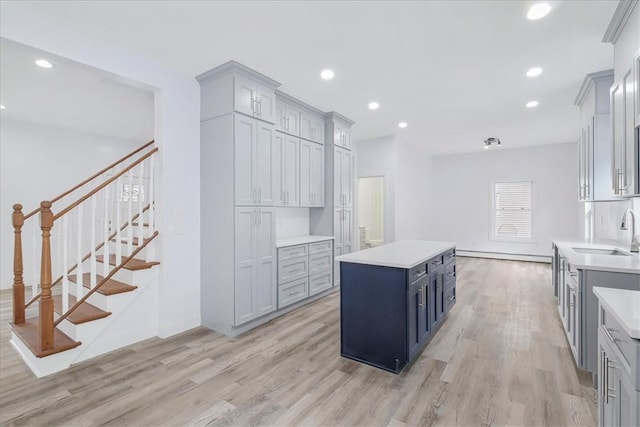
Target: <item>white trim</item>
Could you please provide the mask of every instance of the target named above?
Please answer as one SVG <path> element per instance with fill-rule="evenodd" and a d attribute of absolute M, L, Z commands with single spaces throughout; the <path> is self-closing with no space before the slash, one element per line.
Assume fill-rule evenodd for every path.
<path fill-rule="evenodd" d="M 466 250 L 456 249 L 456 256 L 463 257 L 485 258 L 506 260 L 535 262 L 546 263 L 551 263 L 552 260 L 551 256 L 532 255 L 524 254 L 515 254 L 495 252 L 490 252 Z"/>
<path fill-rule="evenodd" d="M 535 198 L 534 179 L 503 179 L 501 180 L 494 180 L 491 185 L 490 192 L 491 202 L 490 223 L 490 227 L 488 240 L 490 241 L 516 243 L 537 244 L 537 235 L 535 227 L 536 226 L 535 215 Z M 531 182 L 531 237 L 527 238 L 509 237 L 501 237 L 495 235 L 495 221 L 496 217 L 495 192 L 496 184 L 501 183 L 513 183 L 516 182 Z"/>
<path fill-rule="evenodd" d="M 621 0 L 619 3 L 603 36 L 602 42 L 615 44 L 617 41 L 633 10 L 637 4 L 639 0 Z"/>

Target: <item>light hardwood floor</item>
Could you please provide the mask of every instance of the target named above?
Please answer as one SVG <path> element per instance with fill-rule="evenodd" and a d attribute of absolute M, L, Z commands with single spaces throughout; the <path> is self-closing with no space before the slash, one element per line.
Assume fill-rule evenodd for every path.
<path fill-rule="evenodd" d="M 339 297 L 337 293 L 291 313 L 233 340 L 201 328 L 167 339 L 152 339 L 80 364 L 64 372 L 40 379 L 35 378 L 9 346 L 10 293 L 4 291 L 0 297 L 1 342 L 0 357 L 0 426 L 9 425 L 331 425 L 394 426 L 411 425 L 596 425 L 596 405 L 590 377 L 576 368 L 562 330 L 550 284 L 550 265 L 534 263 L 458 258 L 457 302 L 441 329 L 413 365 L 396 375 L 339 356 Z"/>

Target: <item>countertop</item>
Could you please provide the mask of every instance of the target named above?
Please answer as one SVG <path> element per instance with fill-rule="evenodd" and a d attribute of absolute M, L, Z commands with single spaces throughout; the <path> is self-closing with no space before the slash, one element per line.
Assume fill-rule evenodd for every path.
<path fill-rule="evenodd" d="M 303 236 L 298 236 L 289 238 L 277 239 L 276 242 L 276 247 L 278 248 L 297 245 L 311 243 L 328 240 L 333 240 L 334 238 L 333 236 L 311 235 L 307 235 Z"/>
<path fill-rule="evenodd" d="M 600 287 L 594 287 L 593 292 L 598 298 L 600 303 L 616 320 L 630 337 L 636 339 L 640 339 L 640 291 Z"/>
<path fill-rule="evenodd" d="M 570 263 L 578 269 L 606 271 L 636 274 L 640 274 L 640 254 L 629 252 L 629 245 L 625 246 L 619 242 L 604 240 L 570 239 L 551 239 L 559 251 Z M 625 256 L 604 255 L 586 254 L 576 252 L 573 247 L 589 248 L 596 249 L 616 249 L 631 255 Z"/>
<path fill-rule="evenodd" d="M 411 268 L 430 259 L 440 253 L 455 247 L 457 243 L 451 242 L 415 240 L 403 240 L 343 255 L 335 258 L 337 261 L 364 264 L 393 267 L 406 269 Z"/>

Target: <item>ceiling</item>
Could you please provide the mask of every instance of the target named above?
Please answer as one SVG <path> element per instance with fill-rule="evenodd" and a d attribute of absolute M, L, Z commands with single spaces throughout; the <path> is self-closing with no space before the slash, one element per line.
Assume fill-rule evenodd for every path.
<path fill-rule="evenodd" d="M 0 102 L 7 108 L 2 111 L 2 119 L 73 131 L 130 142 L 142 143 L 153 139 L 154 123 L 154 97 L 153 92 L 134 87 L 121 78 L 93 68 L 71 61 L 4 39 L 0 39 Z M 49 69 L 39 68 L 34 62 L 42 57 L 54 65 Z"/>
<path fill-rule="evenodd" d="M 491 136 L 501 138 L 504 148 L 571 142 L 578 138 L 578 109 L 572 103 L 585 74 L 613 67 L 613 47 L 600 41 L 616 7 L 617 1 L 551 1 L 552 13 L 536 22 L 527 20 L 526 13 L 531 1 L 280 1 L 276 2 L 174 1 L 83 2 L 69 1 L 2 1 L 2 7 L 15 8 L 90 38 L 102 40 L 193 76 L 233 59 L 283 83 L 281 90 L 325 111 L 335 110 L 355 120 L 354 139 L 365 139 L 401 133 L 402 139 L 422 144 L 434 155 L 482 150 L 482 141 Z M 526 70 L 534 65 L 544 68 L 542 75 L 534 79 L 525 77 Z M 337 76 L 331 81 L 322 81 L 318 75 L 323 68 L 332 68 Z M 380 110 L 370 112 L 366 105 L 373 100 L 380 102 Z M 541 105 L 528 110 L 524 103 L 536 99 Z M 408 121 L 407 129 L 398 130 L 397 123 Z"/>

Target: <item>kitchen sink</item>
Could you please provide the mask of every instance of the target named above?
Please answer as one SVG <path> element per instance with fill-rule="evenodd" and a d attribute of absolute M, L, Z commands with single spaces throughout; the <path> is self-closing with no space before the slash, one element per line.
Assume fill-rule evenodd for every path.
<path fill-rule="evenodd" d="M 602 255 L 625 256 L 630 256 L 626 253 L 615 249 L 605 249 L 587 248 L 573 247 L 572 249 L 578 253 L 598 255 Z"/>

